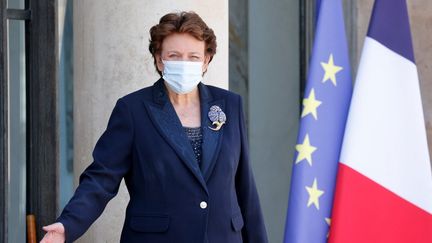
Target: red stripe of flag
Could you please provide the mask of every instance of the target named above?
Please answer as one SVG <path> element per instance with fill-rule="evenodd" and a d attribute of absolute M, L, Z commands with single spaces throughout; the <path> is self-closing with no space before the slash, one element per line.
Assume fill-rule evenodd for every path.
<path fill-rule="evenodd" d="M 365 176 L 345 165 L 340 162 L 332 219 L 338 219 L 331 222 L 330 243 L 370 243 L 374 242 L 385 243 L 432 243 L 432 214 L 416 206 L 392 192 Z M 418 192 L 428 194 L 431 192 Z"/>

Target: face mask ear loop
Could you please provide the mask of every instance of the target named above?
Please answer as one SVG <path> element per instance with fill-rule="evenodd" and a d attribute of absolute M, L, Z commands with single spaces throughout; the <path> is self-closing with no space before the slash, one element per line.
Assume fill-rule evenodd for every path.
<path fill-rule="evenodd" d="M 161 73 L 162 73 L 162 76 L 166 75 L 165 74 L 164 70 L 165 68 L 165 63 L 163 59 L 161 58 L 163 57 L 160 57 L 160 61 L 163 65 Z"/>

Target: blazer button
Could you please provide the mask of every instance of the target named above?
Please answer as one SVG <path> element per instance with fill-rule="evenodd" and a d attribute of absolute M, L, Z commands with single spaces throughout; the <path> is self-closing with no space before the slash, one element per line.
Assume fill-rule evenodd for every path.
<path fill-rule="evenodd" d="M 200 206 L 202 209 L 206 209 L 207 207 L 207 203 L 204 201 L 203 200 L 200 204 Z"/>

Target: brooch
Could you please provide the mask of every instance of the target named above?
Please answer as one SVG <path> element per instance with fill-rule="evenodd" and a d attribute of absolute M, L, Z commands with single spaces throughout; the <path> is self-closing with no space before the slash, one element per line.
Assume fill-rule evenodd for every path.
<path fill-rule="evenodd" d="M 219 106 L 214 105 L 210 107 L 210 111 L 208 113 L 209 120 L 212 121 L 212 125 L 217 127 L 208 127 L 211 129 L 215 131 L 218 131 L 226 121 L 226 116 L 225 114 Z"/>

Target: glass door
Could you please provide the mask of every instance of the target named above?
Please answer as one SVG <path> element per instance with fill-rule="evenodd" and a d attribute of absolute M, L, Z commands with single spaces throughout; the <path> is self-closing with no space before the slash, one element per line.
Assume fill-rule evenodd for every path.
<path fill-rule="evenodd" d="M 26 216 L 32 214 L 36 216 L 36 224 L 37 238 L 39 241 L 43 234 L 40 227 L 55 220 L 57 207 L 58 150 L 57 99 L 57 76 L 56 55 L 57 51 L 56 36 L 56 0 L 0 0 L 0 153 L 0 242 L 11 243 L 25 243 L 27 236 L 27 227 Z"/>
<path fill-rule="evenodd" d="M 9 143 L 8 174 L 8 193 L 7 197 L 8 213 L 8 238 L 7 242 L 14 243 L 25 242 L 26 233 L 26 152 L 27 148 L 26 144 L 26 97 L 25 38 L 25 24 L 23 20 L 7 20 L 8 44 L 7 49 L 8 65 L 8 88 L 9 93 L 8 98 L 9 110 L 8 119 L 9 126 L 8 130 L 9 138 L 8 145 Z M 10 0 L 7 5 L 19 9 L 24 9 L 24 0 Z"/>
<path fill-rule="evenodd" d="M 17 14 L 22 13 L 25 7 L 24 0 L 8 0 L 6 3 L 6 8 L 11 10 L 11 16 L 4 19 L 3 40 L 2 45 L 3 49 L 4 61 L 2 69 L 4 70 L 2 87 L 4 96 L 2 98 L 4 102 L 3 106 L 2 127 L 7 135 L 3 140 L 4 145 L 3 168 L 4 182 L 2 190 L 4 194 L 3 211 L 6 220 L 3 223 L 3 242 L 11 242 L 24 243 L 26 239 L 26 164 L 27 144 L 26 139 L 27 135 L 26 108 L 26 59 L 25 36 L 25 18 L 21 19 Z"/>

